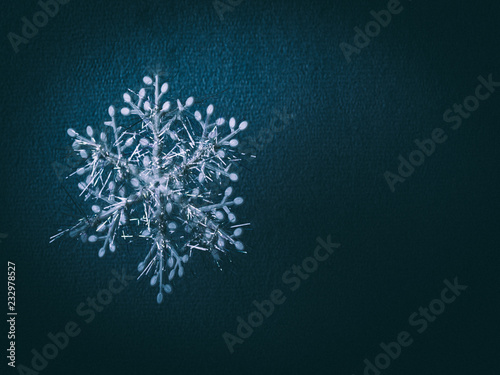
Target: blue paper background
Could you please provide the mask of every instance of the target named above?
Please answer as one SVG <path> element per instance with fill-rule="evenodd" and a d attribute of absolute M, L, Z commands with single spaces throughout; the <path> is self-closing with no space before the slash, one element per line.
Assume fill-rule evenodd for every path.
<path fill-rule="evenodd" d="M 2 59 L 0 63 L 2 92 L 0 154 L 0 232 L 9 234 L 0 244 L 1 258 L 17 263 L 17 364 L 31 365 L 32 349 L 40 350 L 48 342 L 47 333 L 61 331 L 69 320 L 77 322 L 82 330 L 41 374 L 327 374 L 363 374 L 364 358 L 372 360 L 381 350 L 378 343 L 393 341 L 401 330 L 410 330 L 415 341 L 383 374 L 497 374 L 500 370 L 496 358 L 498 350 L 498 159 L 500 92 L 495 93 L 455 132 L 441 119 L 445 110 L 474 92 L 479 74 L 500 80 L 498 38 L 499 3 L 495 1 L 402 1 L 403 11 L 348 65 L 338 44 L 352 41 L 355 26 L 363 27 L 371 19 L 370 10 L 385 9 L 386 1 L 244 0 L 221 22 L 210 1 L 72 1 L 61 7 L 58 14 L 15 54 L 6 36 L 10 32 L 20 33 L 22 16 L 30 18 L 39 8 L 35 1 L 9 2 L 1 13 Z M 243 237 L 250 250 L 221 273 L 203 259 L 190 263 L 185 277 L 175 283 L 174 291 L 160 307 L 146 280 L 132 283 L 88 325 L 74 312 L 78 305 L 108 285 L 113 269 L 134 271 L 144 249 L 140 247 L 121 247 L 113 256 L 97 259 L 97 249 L 68 239 L 48 245 L 49 237 L 73 221 L 62 212 L 76 211 L 59 185 L 51 163 L 64 162 L 68 127 L 83 131 L 86 124 L 103 124 L 110 104 L 118 105 L 126 88 L 138 89 L 143 75 L 158 67 L 165 71 L 174 97 L 202 97 L 228 90 L 212 100 L 218 115 L 249 120 L 248 138 L 268 127 L 275 109 L 293 113 L 295 118 L 260 151 L 248 170 L 242 172 L 238 188 L 247 201 L 238 214 L 254 228 Z M 413 139 L 428 138 L 435 127 L 445 128 L 450 138 L 392 194 L 382 173 L 397 170 L 399 153 L 407 157 L 415 148 Z M 225 331 L 235 333 L 238 315 L 246 318 L 254 309 L 251 301 L 267 299 L 276 287 L 284 291 L 288 299 L 231 356 L 221 336 Z M 444 279 L 456 278 L 470 287 L 420 336 L 408 324 L 408 316 L 440 295 Z M 283 272 L 312 254 L 318 236 L 329 236 L 343 246 L 293 293 L 281 280 Z M 1 374 L 17 372 L 1 362 Z M 71 181 L 64 186 L 75 192 Z"/>

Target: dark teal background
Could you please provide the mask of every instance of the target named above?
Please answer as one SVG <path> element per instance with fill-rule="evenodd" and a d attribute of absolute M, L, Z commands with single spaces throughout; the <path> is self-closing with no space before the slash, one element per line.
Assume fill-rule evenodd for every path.
<path fill-rule="evenodd" d="M 369 11 L 385 9 L 386 1 L 341 1 L 245 0 L 220 21 L 211 1 L 71 1 L 16 54 L 5 36 L 21 30 L 21 17 L 31 17 L 39 8 L 35 1 L 5 2 L 1 14 L 1 46 L 0 232 L 9 234 L 0 244 L 3 279 L 7 273 L 6 260 L 17 263 L 17 364 L 30 365 L 32 349 L 40 350 L 48 342 L 47 333 L 62 330 L 68 321 L 76 321 L 82 330 L 41 374 L 363 374 L 363 359 L 373 359 L 381 350 L 378 344 L 394 340 L 400 331 L 409 330 L 415 340 L 382 374 L 499 374 L 498 185 L 500 90 L 494 94 L 455 132 L 441 119 L 445 110 L 474 92 L 479 74 L 500 81 L 499 1 L 401 1 L 404 10 L 348 65 L 338 44 L 352 41 L 355 26 L 363 27 L 371 18 Z M 286 109 L 295 119 L 271 139 L 241 173 L 238 188 L 247 201 L 238 211 L 240 219 L 252 222 L 252 230 L 244 233 L 249 255 L 237 257 L 221 273 L 203 256 L 193 260 L 162 305 L 156 305 L 155 293 L 144 280 L 133 282 L 87 325 L 74 309 L 107 285 L 113 269 L 134 271 L 145 250 L 140 246 L 119 246 L 115 255 L 99 259 L 96 248 L 67 239 L 49 245 L 49 237 L 73 221 L 65 213 L 78 214 L 57 182 L 51 163 L 64 161 L 68 126 L 82 132 L 86 124 L 103 124 L 110 104 L 118 105 L 126 88 L 138 89 L 143 76 L 159 66 L 166 74 L 174 98 L 201 97 L 228 90 L 213 99 L 217 115 L 249 120 L 248 136 L 257 136 L 273 117 L 273 109 Z M 429 137 L 435 127 L 444 127 L 450 138 L 392 194 L 382 175 L 387 170 L 396 171 L 398 154 L 406 156 L 415 148 L 412 140 Z M 231 355 L 221 337 L 225 331 L 235 334 L 238 316 L 246 317 L 253 310 L 252 301 L 266 299 L 275 287 L 284 290 L 288 300 Z M 408 323 L 408 316 L 440 295 L 444 279 L 456 278 L 470 287 L 420 336 Z M 313 253 L 317 238 L 329 235 L 343 246 L 293 293 L 280 281 L 284 272 Z M 0 373 L 15 373 L 3 355 Z M 74 194 L 74 180 L 64 184 Z"/>

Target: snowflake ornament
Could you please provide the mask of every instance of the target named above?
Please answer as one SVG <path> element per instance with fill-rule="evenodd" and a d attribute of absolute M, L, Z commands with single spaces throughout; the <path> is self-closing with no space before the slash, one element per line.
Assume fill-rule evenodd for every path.
<path fill-rule="evenodd" d="M 236 136 L 247 128 L 248 122 L 237 123 L 233 117 L 227 122 L 223 117 L 213 120 L 214 106 L 210 103 L 204 116 L 198 111 L 190 112 L 195 100 L 191 96 L 184 102 L 178 99 L 175 104 L 163 99 L 169 88 L 167 83 L 160 84 L 160 78 L 143 77 L 144 86 L 137 94 L 130 90 L 122 96 L 126 105 L 118 112 L 125 118 L 135 117 L 136 121 L 121 121 L 128 124 L 120 125 L 118 113 L 113 105 L 108 110 L 110 120 L 105 122 L 106 128 L 100 133 L 88 125 L 84 136 L 69 128 L 67 134 L 74 139 L 73 148 L 82 159 L 82 166 L 72 173 L 82 179 L 78 186 L 85 201 L 92 201 L 91 214 L 79 220 L 77 224 L 52 236 L 51 242 L 66 233 L 84 242 L 103 243 L 98 252 L 99 257 L 116 250 L 119 236 L 128 241 L 135 237 L 147 239 L 149 250 L 138 266 L 139 276 L 150 274 L 150 285 L 158 287 L 157 302 L 163 302 L 163 294 L 172 292 L 171 280 L 176 276 L 183 277 L 184 266 L 196 251 L 209 252 L 219 266 L 220 255 L 232 249 L 239 252 L 245 252 L 243 243 L 238 239 L 247 223 L 237 225 L 233 207 L 243 204 L 243 197 L 234 197 L 232 183 L 238 181 L 238 176 L 233 170 L 238 160 Z"/>

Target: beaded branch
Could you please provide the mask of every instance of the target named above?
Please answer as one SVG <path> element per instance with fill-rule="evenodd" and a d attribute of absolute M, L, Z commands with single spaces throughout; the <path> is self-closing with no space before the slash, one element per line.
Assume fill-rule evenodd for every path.
<path fill-rule="evenodd" d="M 239 239 L 247 223 L 237 225 L 233 207 L 243 204 L 243 197 L 233 198 L 233 186 L 226 186 L 239 180 L 233 169 L 239 158 L 237 152 L 238 140 L 234 137 L 247 128 L 248 122 L 242 122 L 237 126 L 234 117 L 227 121 L 223 118 L 211 120 L 215 107 L 210 103 L 204 117 L 199 111 L 191 112 L 190 108 L 196 103 L 191 96 L 183 103 L 178 99 L 174 105 L 163 99 L 169 88 L 167 83 L 160 84 L 159 76 L 147 76 L 142 79 L 145 85 L 137 94 L 130 90 L 122 96 L 126 105 L 119 112 L 124 117 L 139 116 L 132 126 L 120 126 L 115 106 L 110 106 L 108 111 L 110 120 L 103 123 L 108 127 L 99 134 L 89 125 L 84 136 L 69 128 L 66 133 L 74 139 L 73 148 L 82 159 L 83 165 L 71 174 L 81 177 L 78 187 L 85 201 L 92 201 L 91 214 L 82 218 L 72 227 L 61 231 L 51 238 L 51 242 L 67 233 L 72 237 L 78 237 L 82 242 L 103 243 L 98 252 L 99 257 L 116 250 L 118 236 L 128 240 L 137 237 L 147 239 L 149 250 L 138 266 L 139 276 L 150 275 L 150 285 L 158 287 L 157 302 L 163 302 L 163 294 L 173 291 L 170 283 L 176 275 L 183 277 L 184 267 L 195 251 L 209 252 L 219 266 L 220 255 L 232 249 L 239 252 L 245 252 L 243 243 Z M 132 222 L 137 230 L 131 230 Z"/>

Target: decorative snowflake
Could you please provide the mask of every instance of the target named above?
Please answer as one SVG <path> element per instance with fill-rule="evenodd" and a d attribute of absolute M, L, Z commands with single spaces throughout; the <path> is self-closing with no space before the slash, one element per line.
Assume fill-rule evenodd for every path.
<path fill-rule="evenodd" d="M 232 208 L 243 203 L 243 197 L 232 198 L 233 188 L 229 183 L 238 181 L 238 175 L 231 170 L 238 161 L 236 135 L 247 128 L 248 122 L 242 122 L 237 126 L 234 117 L 227 122 L 223 117 L 211 121 L 215 106 L 209 104 L 204 117 L 198 110 L 193 113 L 189 110 L 195 102 L 192 96 L 183 103 L 179 99 L 173 104 L 162 99 L 168 90 L 168 83 L 160 84 L 159 76 L 146 76 L 142 80 L 146 86 L 135 93 L 131 90 L 123 95 L 125 106 L 119 111 L 123 117 L 138 116 L 138 121 L 120 127 L 115 107 L 109 106 L 110 120 L 103 123 L 110 128 L 98 134 L 88 125 L 85 136 L 70 128 L 66 133 L 74 139 L 73 148 L 82 159 L 83 165 L 70 175 L 80 176 L 83 180 L 77 184 L 85 200 L 92 200 L 92 214 L 80 219 L 76 225 L 53 236 L 51 242 L 66 233 L 73 237 L 79 237 L 82 242 L 101 242 L 99 257 L 116 250 L 117 236 L 128 240 L 135 237 L 146 238 L 150 247 L 143 261 L 138 264 L 139 277 L 145 274 L 151 275 L 150 284 L 158 287 L 157 303 L 163 302 L 163 292 L 169 293 L 173 290 L 169 282 L 177 275 L 183 277 L 185 265 L 195 251 L 208 251 L 219 265 L 220 255 L 231 249 L 244 253 L 244 244 L 237 239 L 242 235 L 242 227 L 250 223 L 237 225 Z"/>

